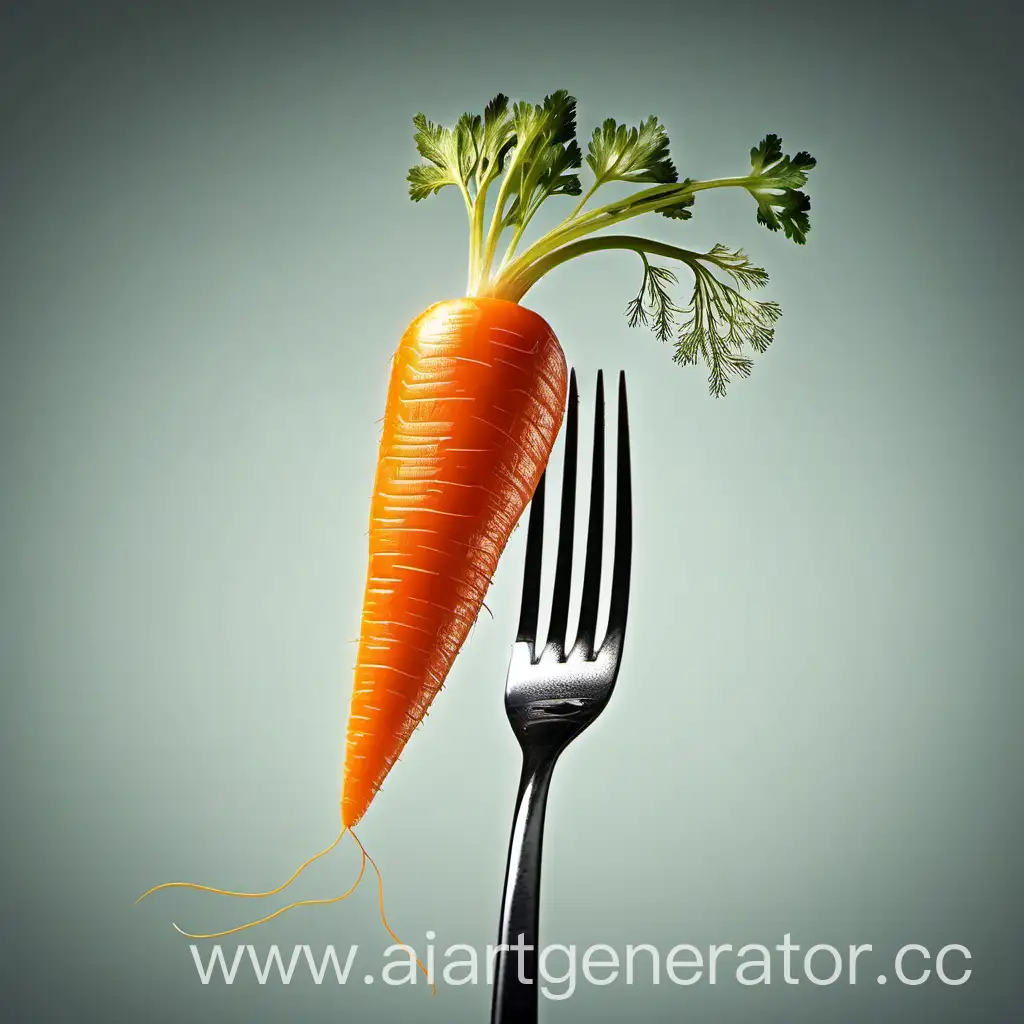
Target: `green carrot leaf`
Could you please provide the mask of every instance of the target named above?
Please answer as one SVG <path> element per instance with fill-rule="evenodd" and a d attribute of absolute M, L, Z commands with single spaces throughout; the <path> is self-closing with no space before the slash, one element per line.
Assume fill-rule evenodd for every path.
<path fill-rule="evenodd" d="M 740 293 L 739 288 L 759 287 L 767 283 L 768 275 L 763 269 L 752 264 L 741 249 L 734 251 L 717 244 L 710 251 L 688 262 L 694 273 L 694 286 L 686 317 L 680 322 L 673 359 L 682 366 L 702 360 L 709 369 L 709 384 L 712 395 L 722 397 L 731 379 L 749 376 L 753 363 L 744 351 L 748 348 L 758 353 L 764 352 L 774 338 L 774 325 L 781 315 L 781 307 L 773 301 L 756 301 Z M 731 286 L 712 273 L 711 266 L 721 270 L 733 281 Z"/>
<path fill-rule="evenodd" d="M 414 140 L 418 153 L 430 163 L 410 168 L 407 177 L 410 187 L 410 197 L 415 201 L 419 201 L 449 185 L 459 186 L 465 188 L 469 175 L 468 171 L 474 161 L 472 155 L 475 149 L 468 115 L 463 115 L 455 129 L 437 125 L 427 119 L 421 112 L 412 119 L 415 129 Z"/>
<path fill-rule="evenodd" d="M 757 203 L 757 220 L 771 231 L 783 230 L 786 236 L 798 244 L 805 244 L 809 227 L 810 197 L 800 189 L 806 184 L 809 172 L 816 164 L 816 160 L 803 150 L 792 157 L 783 154 L 781 137 L 770 133 L 750 151 L 752 174 L 746 187 Z"/>
<path fill-rule="evenodd" d="M 559 90 L 546 97 L 540 105 L 523 101 L 517 102 L 513 108 L 512 119 L 516 143 L 513 154 L 517 161 L 524 162 L 535 156 L 537 150 L 556 143 L 565 144 L 575 139 L 576 125 L 576 100 L 564 90 Z"/>
<path fill-rule="evenodd" d="M 515 126 L 509 107 L 509 98 L 500 93 L 490 101 L 485 109 L 482 121 L 482 127 L 477 128 L 477 146 L 480 157 L 476 170 L 478 187 L 483 181 L 493 180 L 502 170 L 506 156 L 515 144 Z"/>
<path fill-rule="evenodd" d="M 515 142 L 507 161 L 510 167 L 507 194 L 510 204 L 504 212 L 503 225 L 508 226 L 525 226 L 544 200 L 556 194 L 577 195 L 581 192 L 580 178 L 573 171 L 581 166 L 582 156 L 576 140 L 576 100 L 563 89 L 545 98 L 542 104 L 517 103 L 513 111 L 514 134 Z"/>
<path fill-rule="evenodd" d="M 579 195 L 582 190 L 579 176 L 571 171 L 581 166 L 582 155 L 576 141 L 572 140 L 566 145 L 555 143 L 538 148 L 535 156 L 519 166 L 510 183 L 509 195 L 514 197 L 505 215 L 505 226 L 516 226 L 532 217 L 543 201 L 552 195 Z"/>
<path fill-rule="evenodd" d="M 692 216 L 692 209 L 695 199 L 695 195 L 693 193 L 682 196 L 678 202 L 669 206 L 661 207 L 658 212 L 669 219 L 682 220 L 690 219 Z M 694 183 L 692 178 L 685 178 L 680 184 L 684 186 Z"/>
<path fill-rule="evenodd" d="M 636 183 L 667 183 L 677 181 L 677 171 L 669 156 L 669 139 L 658 119 L 652 115 L 637 127 L 629 128 L 619 124 L 612 118 L 606 119 L 601 126 L 595 129 L 589 144 L 587 162 L 595 177 L 595 186 L 615 180 Z"/>
<path fill-rule="evenodd" d="M 638 249 L 644 269 L 640 290 L 627 306 L 626 313 L 629 327 L 648 326 L 660 341 L 667 342 L 675 336 L 673 359 L 679 365 L 689 365 L 702 361 L 708 368 L 710 392 L 717 398 L 724 395 L 731 380 L 749 375 L 754 363 L 746 351 L 765 352 L 773 337 L 775 324 L 782 312 L 777 303 L 752 300 L 739 290 L 762 287 L 769 280 L 766 271 L 752 263 L 743 251 L 716 244 L 706 254 L 667 247 L 673 251 L 673 257 L 687 264 L 694 274 L 694 284 L 689 306 L 681 309 L 672 298 L 669 290 L 677 281 L 675 273 L 667 268 L 652 265 L 643 249 Z M 719 271 L 729 280 L 722 280 L 715 272 Z"/>
<path fill-rule="evenodd" d="M 448 185 L 459 184 L 447 169 L 434 166 L 420 165 L 410 168 L 407 177 L 409 184 L 410 197 L 415 201 L 420 201 L 440 191 L 440 189 Z"/>
<path fill-rule="evenodd" d="M 627 305 L 626 310 L 629 326 L 634 327 L 641 325 L 651 327 L 655 335 L 660 341 L 665 342 L 671 339 L 677 315 L 681 312 L 672 300 L 668 288 L 676 283 L 677 279 L 673 271 L 666 268 L 652 265 L 644 253 L 639 252 L 644 268 L 643 277 L 638 295 Z"/>
<path fill-rule="evenodd" d="M 463 113 L 452 128 L 434 124 L 421 113 L 412 118 L 415 129 L 414 140 L 417 150 L 427 163 L 411 168 L 407 176 L 410 186 L 410 196 L 415 201 L 421 200 L 449 185 L 456 185 L 468 192 L 471 182 L 475 177 L 477 189 L 500 173 L 505 157 L 515 142 L 513 118 L 508 108 L 508 97 L 499 93 L 486 107 L 483 115 Z"/>

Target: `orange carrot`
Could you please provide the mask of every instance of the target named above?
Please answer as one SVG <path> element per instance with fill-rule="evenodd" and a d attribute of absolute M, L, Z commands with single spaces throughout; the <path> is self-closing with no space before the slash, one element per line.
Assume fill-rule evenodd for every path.
<path fill-rule="evenodd" d="M 380 873 L 353 830 L 441 688 L 479 612 L 502 552 L 546 465 L 562 421 L 567 388 L 566 359 L 547 322 L 518 303 L 539 279 L 568 260 L 596 251 L 629 252 L 642 264 L 641 289 L 626 309 L 630 326 L 648 325 L 662 342 L 671 342 L 674 363 L 707 365 L 711 394 L 722 396 L 730 380 L 751 373 L 750 352 L 763 352 L 772 340 L 780 306 L 743 293 L 766 284 L 768 275 L 740 250 L 716 245 L 704 253 L 636 235 L 599 233 L 638 215 L 660 214 L 677 223 L 689 220 L 698 193 L 714 188 L 739 188 L 755 199 L 758 223 L 803 245 L 810 229 L 808 196 L 801 190 L 815 161 L 806 151 L 784 156 L 780 137 L 768 134 L 750 153 L 750 169 L 738 176 L 701 180 L 678 177 L 665 129 L 653 115 L 631 129 L 608 118 L 591 134 L 586 161 L 594 178 L 585 193 L 576 172 L 585 161 L 576 139 L 576 100 L 560 89 L 536 105 L 497 95 L 481 115 L 463 114 L 450 129 L 416 114 L 414 142 L 423 162 L 408 171 L 410 197 L 417 202 L 450 186 L 462 196 L 469 219 L 469 271 L 466 297 L 437 303 L 413 320 L 394 353 L 370 511 L 369 558 L 347 739 L 339 834 L 334 843 L 303 863 L 284 884 L 264 892 L 241 893 L 178 881 L 153 888 L 182 887 L 247 898 L 276 896 L 350 832 L 362 854 L 360 879 L 368 859 L 379 880 L 381 918 L 388 932 Z M 564 195 L 581 197 L 561 222 L 517 253 L 526 229 L 543 202 Z M 610 182 L 644 186 L 587 212 L 591 197 Z M 673 298 L 676 273 L 653 258 L 684 267 L 694 276 L 688 305 Z M 251 924 L 273 919 L 292 907 L 348 898 L 354 887 L 338 898 L 294 903 Z M 497 249 L 507 231 L 510 237 L 503 255 Z"/>
<path fill-rule="evenodd" d="M 678 180 L 663 126 L 653 116 L 630 130 L 608 118 L 591 136 L 587 162 L 595 178 L 585 195 L 575 170 L 583 161 L 575 136 L 575 99 L 560 90 L 536 105 L 495 97 L 482 115 L 463 114 L 452 129 L 436 125 L 420 114 L 414 118 L 416 147 L 425 161 L 409 171 L 410 195 L 417 202 L 450 185 L 462 192 L 470 227 L 468 298 L 433 305 L 409 326 L 393 361 L 370 516 L 369 562 L 348 730 L 341 817 L 348 827 L 359 822 L 443 683 L 477 615 L 499 558 L 542 473 L 560 426 L 566 393 L 566 359 L 545 321 L 517 303 L 542 276 L 572 258 L 594 251 L 630 250 L 644 266 L 640 292 L 627 308 L 630 325 L 649 324 L 663 342 L 674 336 L 676 363 L 706 362 L 712 393 L 721 395 L 730 377 L 748 375 L 751 363 L 743 348 L 763 351 L 771 341 L 779 306 L 749 299 L 739 289 L 764 285 L 768 276 L 742 253 L 717 244 L 705 254 L 633 235 L 589 235 L 640 214 L 659 213 L 678 221 L 689 219 L 697 192 L 716 187 L 739 186 L 756 198 L 759 222 L 802 244 L 809 229 L 809 199 L 799 190 L 815 160 L 805 153 L 784 157 L 778 136 L 769 135 L 752 151 L 749 175 L 708 181 Z M 583 195 L 564 220 L 517 256 L 516 249 L 541 203 L 555 195 Z M 676 274 L 650 261 L 656 256 L 687 266 L 695 277 L 690 309 L 679 308 L 669 293 Z M 585 214 L 584 206 L 600 187 L 613 181 L 654 185 Z M 486 232 L 487 189 L 501 179 Z M 500 266 L 495 266 L 498 243 L 506 230 L 512 234 Z"/>
<path fill-rule="evenodd" d="M 435 304 L 412 322 L 394 355 L 370 513 L 369 561 L 347 741 L 342 814 L 343 825 L 356 825 L 443 683 L 479 611 L 500 556 L 543 471 L 562 423 L 567 387 L 567 366 L 561 347 L 545 320 L 512 301 L 489 298 L 464 298 Z"/>

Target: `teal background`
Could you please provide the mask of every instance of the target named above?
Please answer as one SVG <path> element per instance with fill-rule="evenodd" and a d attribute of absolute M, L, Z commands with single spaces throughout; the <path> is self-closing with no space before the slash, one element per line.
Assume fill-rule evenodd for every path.
<path fill-rule="evenodd" d="M 199 985 L 186 943 L 170 926 L 216 931 L 256 916 L 254 904 L 177 891 L 131 905 L 150 884 L 177 877 L 235 888 L 270 888 L 333 836 L 363 575 L 366 520 L 389 358 L 404 326 L 426 305 L 464 289 L 465 215 L 453 193 L 413 206 L 405 192 L 414 112 L 447 122 L 501 90 L 531 100 L 562 86 L 578 97 L 581 137 L 604 117 L 664 119 L 681 173 L 699 178 L 743 172 L 749 147 L 770 130 L 815 155 L 811 241 L 803 249 L 761 229 L 745 195 L 704 194 L 685 225 L 652 218 L 644 230 L 691 247 L 741 245 L 773 275 L 769 291 L 785 308 L 774 345 L 723 401 L 622 314 L 640 279 L 629 254 L 598 254 L 558 270 L 525 300 L 551 323 L 583 379 L 626 368 L 632 396 L 637 536 L 630 635 L 615 702 L 561 763 L 548 810 L 542 928 L 545 943 L 682 943 L 873 943 L 879 971 L 903 943 L 968 945 L 974 975 L 964 987 L 877 985 L 867 969 L 857 987 L 614 984 L 543 1006 L 548 1021 L 1009 1022 L 1019 1010 L 1022 533 L 1019 76 L 1012 5 L 870 4 L 515 4 L 4 4 L 0 26 L 0 557 L 3 1019 L 14 1021 L 484 1021 L 486 989 L 315 985 Z M 523 534 L 513 538 L 480 621 L 442 692 L 359 832 L 384 871 L 390 922 L 411 943 L 493 942 L 518 766 L 500 695 L 517 608 Z M 372 959 L 387 945 L 370 883 L 339 907 L 299 910 L 240 938 L 258 947 L 359 943 Z M 348 842 L 294 886 L 295 898 L 335 895 L 352 883 L 358 859 Z"/>

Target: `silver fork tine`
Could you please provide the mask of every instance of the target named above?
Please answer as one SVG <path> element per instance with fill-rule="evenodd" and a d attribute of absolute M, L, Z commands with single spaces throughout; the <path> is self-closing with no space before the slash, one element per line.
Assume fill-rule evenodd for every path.
<path fill-rule="evenodd" d="M 517 642 L 526 642 L 530 645 L 531 659 L 535 648 L 538 626 L 544 525 L 545 471 L 541 476 L 531 501 L 528 526 L 521 608 L 517 638 Z"/>
<path fill-rule="evenodd" d="M 628 415 L 625 374 L 620 372 L 619 380 L 615 544 L 608 627 L 605 641 L 621 648 L 624 638 L 628 607 L 631 569 L 632 535 L 631 472 Z"/>
<path fill-rule="evenodd" d="M 551 611 L 545 651 L 559 658 L 564 658 L 571 586 L 574 534 L 577 457 L 578 425 L 578 395 L 575 371 L 570 374 L 565 440 L 559 533 Z"/>
<path fill-rule="evenodd" d="M 576 639 L 572 653 L 589 660 L 593 658 L 598 614 L 602 563 L 605 453 L 604 446 L 604 401 L 603 372 L 598 370 L 594 422 L 594 436 L 587 543 L 579 620 Z"/>

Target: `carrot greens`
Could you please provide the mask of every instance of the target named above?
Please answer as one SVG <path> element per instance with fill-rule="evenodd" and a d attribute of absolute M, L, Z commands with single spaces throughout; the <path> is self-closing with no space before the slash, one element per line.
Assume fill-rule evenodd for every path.
<path fill-rule="evenodd" d="M 541 277 L 564 262 L 590 252 L 616 250 L 634 251 L 642 265 L 642 285 L 626 310 L 629 326 L 648 326 L 662 342 L 673 342 L 673 359 L 682 366 L 701 361 L 708 367 L 710 391 L 717 396 L 724 394 L 729 380 L 749 375 L 753 364 L 747 352 L 763 352 L 771 342 L 781 310 L 777 303 L 754 299 L 744 293 L 768 282 L 766 270 L 752 264 L 743 251 L 718 244 L 702 253 L 640 236 L 602 233 L 608 228 L 652 212 L 676 221 L 690 219 L 698 192 L 727 187 L 744 189 L 755 201 L 757 222 L 803 245 L 809 230 L 810 199 L 802 189 L 816 161 L 806 152 L 784 155 L 780 137 L 771 133 L 750 150 L 750 169 L 739 176 L 706 180 L 680 179 L 669 152 L 669 140 L 663 125 L 653 115 L 631 128 L 607 118 L 591 135 L 585 159 L 591 179 L 585 191 L 579 173 L 585 160 L 576 138 L 576 100 L 562 89 L 536 104 L 496 96 L 481 115 L 464 113 L 451 128 L 436 125 L 418 113 L 414 119 L 416 148 L 425 161 L 408 172 L 411 199 L 419 201 L 451 185 L 462 193 L 469 221 L 469 266 L 467 294 L 519 301 Z M 572 209 L 555 227 L 523 247 L 524 232 L 543 203 L 557 194 L 578 198 Z M 688 303 L 680 306 L 673 297 L 678 281 L 674 269 L 650 262 L 652 257 L 688 268 L 694 280 Z M 614 182 L 642 186 L 629 195 L 586 210 L 596 192 Z M 509 238 L 499 261 L 500 242 Z"/>

